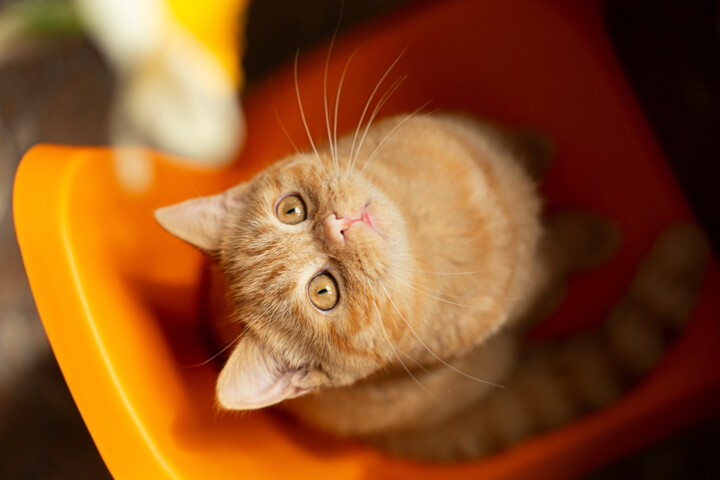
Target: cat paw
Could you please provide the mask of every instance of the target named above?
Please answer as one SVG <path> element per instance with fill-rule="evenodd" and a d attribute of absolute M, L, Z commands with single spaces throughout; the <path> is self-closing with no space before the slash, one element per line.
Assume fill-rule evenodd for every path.
<path fill-rule="evenodd" d="M 555 268 L 561 271 L 583 270 L 595 268 L 609 260 L 617 251 L 621 242 L 621 234 L 617 225 L 610 220 L 597 214 L 586 211 L 565 211 L 550 215 L 546 221 L 547 227 L 546 246 L 551 262 L 555 262 Z"/>
<path fill-rule="evenodd" d="M 648 372 L 657 362 L 667 349 L 667 345 L 685 325 L 696 303 L 709 253 L 709 245 L 703 232 L 694 224 L 684 223 L 671 226 L 662 232 L 641 262 L 624 296 L 614 307 L 606 323 L 606 330 L 610 345 L 618 361 L 632 377 L 638 377 Z"/>

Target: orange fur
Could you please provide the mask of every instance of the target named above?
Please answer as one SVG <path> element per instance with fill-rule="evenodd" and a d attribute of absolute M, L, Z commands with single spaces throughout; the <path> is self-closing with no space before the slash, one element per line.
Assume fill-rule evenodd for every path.
<path fill-rule="evenodd" d="M 233 409 L 258 408 L 284 401 L 283 407 L 310 424 L 338 434 L 364 437 L 375 444 L 401 453 L 442 460 L 476 456 L 573 417 L 576 409 L 552 381 L 543 393 L 535 393 L 549 371 L 539 353 L 534 367 L 514 371 L 520 328 L 552 308 L 561 294 L 563 278 L 571 269 L 592 266 L 611 255 L 618 237 L 608 223 L 587 215 L 564 214 L 551 221 L 544 237 L 540 219 L 541 204 L 533 177 L 544 169 L 541 158 L 526 157 L 512 142 L 512 135 L 467 117 L 443 115 L 393 117 L 371 126 L 362 142 L 350 135 L 315 153 L 297 154 L 276 163 L 247 183 L 220 194 L 161 209 L 155 215 L 169 231 L 204 250 L 215 259 L 225 279 L 234 316 L 244 331 L 216 316 L 213 321 L 224 344 L 237 341 L 217 383 L 220 406 Z M 340 297 L 335 308 L 324 313 L 312 306 L 306 291 L 309 280 L 324 270 L 336 279 Z M 298 194 L 304 201 L 307 219 L 293 226 L 279 221 L 274 205 L 287 194 Z M 603 357 L 590 349 L 565 355 L 588 358 L 587 367 L 603 374 Z M 591 404 L 605 404 L 615 394 L 589 387 L 581 392 Z M 332 231 L 339 218 L 355 218 L 344 231 Z M 516 388 L 501 391 L 496 384 L 509 378 Z M 525 417 L 542 417 L 541 426 Z M 535 403 L 529 408 L 522 392 Z M 355 221 L 367 214 L 371 221 Z"/>

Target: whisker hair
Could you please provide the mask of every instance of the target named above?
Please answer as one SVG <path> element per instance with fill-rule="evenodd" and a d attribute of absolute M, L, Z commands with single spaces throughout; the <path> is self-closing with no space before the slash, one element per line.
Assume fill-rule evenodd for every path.
<path fill-rule="evenodd" d="M 504 388 L 504 386 L 474 376 L 465 372 L 450 364 L 439 356 L 420 338 L 411 325 L 400 311 L 392 299 L 382 281 L 378 279 L 379 283 L 387 298 L 413 334 L 423 347 L 434 357 L 441 363 L 455 372 L 467 378 L 489 385 L 501 388 Z"/>
<path fill-rule="evenodd" d="M 386 78 L 407 50 L 407 46 L 396 58 L 386 70 L 377 83 L 367 101 L 357 125 L 352 144 L 351 143 L 350 157 L 353 157 L 356 146 L 356 142 L 361 128 L 370 105 L 380 87 Z"/>
<path fill-rule="evenodd" d="M 381 314 L 374 295 L 373 296 L 373 304 L 378 315 L 378 319 L 386 341 L 393 353 L 400 363 L 403 368 L 407 373 L 415 382 L 420 388 L 433 398 L 437 399 L 436 395 L 429 391 L 412 372 L 407 366 L 397 351 L 397 350 L 390 339 L 386 329 L 382 320 L 382 314 Z"/>
<path fill-rule="evenodd" d="M 300 153 L 301 151 L 293 140 L 280 116 L 276 103 L 273 98 L 273 108 L 275 117 L 278 123 L 286 138 L 291 144 L 296 154 Z"/>
<path fill-rule="evenodd" d="M 317 159 L 320 160 L 320 156 L 311 135 L 310 131 L 305 114 L 301 98 L 298 79 L 298 70 L 299 50 L 298 50 L 295 57 L 294 64 L 294 73 L 295 91 L 299 109 L 300 111 L 302 122 L 306 132 L 309 141 Z"/>
<path fill-rule="evenodd" d="M 357 146 L 352 153 L 351 160 L 348 164 L 353 168 L 356 162 L 370 128 L 376 116 L 387 101 L 407 78 L 407 74 L 399 79 L 395 80 L 380 98 L 377 103 L 368 119 L 364 132 Z"/>
<path fill-rule="evenodd" d="M 407 115 L 386 134 L 378 144 L 374 150 L 365 162 L 359 173 L 363 174 L 372 161 L 376 156 L 379 152 L 381 148 L 397 129 L 404 125 L 408 120 L 412 118 L 428 104 L 425 104 L 420 107 L 411 113 Z"/>
<path fill-rule="evenodd" d="M 323 100 L 325 119 L 330 154 L 336 174 L 338 171 L 338 167 L 337 154 L 332 139 L 329 116 L 328 98 L 327 89 L 328 74 L 330 59 L 334 45 L 335 40 L 335 36 L 334 34 L 329 45 L 325 64 L 325 68 L 323 78 Z"/>
<path fill-rule="evenodd" d="M 464 298 L 467 296 L 463 295 L 455 294 L 444 292 L 440 290 L 434 289 L 427 286 L 414 281 L 408 279 L 404 279 L 400 278 L 400 276 L 389 273 L 390 276 L 401 282 L 405 283 L 410 284 L 420 289 L 424 290 L 423 293 L 427 292 L 432 293 L 443 296 L 453 298 Z"/>
<path fill-rule="evenodd" d="M 230 348 L 238 342 L 243 335 L 247 332 L 247 328 L 244 328 L 242 332 L 235 337 L 230 343 L 208 359 L 202 362 L 185 366 L 185 368 L 195 368 L 206 365 L 213 361 Z"/>

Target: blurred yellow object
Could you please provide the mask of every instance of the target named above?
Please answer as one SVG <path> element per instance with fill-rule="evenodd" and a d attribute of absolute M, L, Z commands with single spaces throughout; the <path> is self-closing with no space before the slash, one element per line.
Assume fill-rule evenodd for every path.
<path fill-rule="evenodd" d="M 211 2 L 200 2 L 196 0 L 169 0 L 169 5 L 177 20 L 191 32 L 218 60 L 224 68 L 227 74 L 234 82 L 238 88 L 243 87 L 244 77 L 239 60 L 244 44 L 244 37 L 241 33 L 244 23 L 248 0 L 215 0 Z"/>
<path fill-rule="evenodd" d="M 238 34 L 247 0 L 217 0 L 211 3 L 186 0 L 74 0 L 84 27 L 117 74 L 117 89 L 111 122 L 111 139 L 115 145 L 151 145 L 161 150 L 187 158 L 186 162 L 209 166 L 223 166 L 231 161 L 243 143 L 245 133 L 243 113 L 238 98 L 242 78 L 239 61 L 241 44 Z M 153 179 L 152 163 L 145 153 L 136 152 L 116 154 L 116 172 L 123 186 L 131 191 L 143 191 L 149 187 Z"/>

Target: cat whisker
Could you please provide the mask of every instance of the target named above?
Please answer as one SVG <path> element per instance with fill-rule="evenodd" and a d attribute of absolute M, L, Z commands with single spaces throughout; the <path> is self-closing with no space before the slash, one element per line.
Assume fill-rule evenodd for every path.
<path fill-rule="evenodd" d="M 485 234 L 478 234 L 472 236 L 461 243 L 457 244 L 456 244 L 454 248 L 457 248 L 462 247 L 466 245 L 482 238 Z"/>
<path fill-rule="evenodd" d="M 439 301 L 456 306 L 470 309 L 487 310 L 486 306 L 466 304 L 452 301 L 430 293 L 419 288 L 413 285 L 411 281 L 394 276 L 392 277 L 397 280 L 397 281 L 422 294 Z M 495 297 L 494 300 L 513 301 L 517 300 L 517 298 L 511 297 Z M 438 294 L 448 296 L 456 296 L 454 295 L 441 292 L 437 292 Z M 423 288 L 430 288 L 419 286 Z"/>
<path fill-rule="evenodd" d="M 446 256 L 446 258 L 451 258 L 444 255 L 448 250 L 456 251 L 461 247 L 465 246 L 470 243 L 478 240 L 482 238 L 484 234 L 478 234 L 462 241 L 462 243 L 453 243 L 446 241 L 439 247 L 443 250 L 426 250 L 418 252 L 412 250 L 408 251 L 408 255 L 414 258 L 418 258 L 430 256 Z M 460 235 L 445 236 L 445 238 L 458 239 L 462 238 L 466 235 L 458 234 Z"/>
<path fill-rule="evenodd" d="M 463 271 L 456 272 L 452 271 L 437 271 L 413 268 L 404 268 L 402 263 L 394 263 L 391 267 L 395 270 L 406 273 L 418 273 L 442 276 L 469 276 L 483 274 L 487 273 L 487 269 Z M 439 291 L 433 290 L 437 293 L 443 293 Z M 414 282 L 413 283 L 419 286 L 423 286 Z M 448 296 L 454 296 L 450 294 L 444 294 Z M 393 275 L 390 272 L 388 274 Z"/>
<path fill-rule="evenodd" d="M 411 118 L 412 118 L 428 104 L 426 103 L 405 117 L 388 132 L 377 145 L 374 150 L 365 162 L 359 173 L 362 175 L 375 157 L 379 153 L 381 148 L 392 135 L 399 128 L 403 125 Z"/>
<path fill-rule="evenodd" d="M 400 86 L 407 78 L 407 74 L 399 79 L 395 80 L 379 99 L 367 121 L 366 127 L 354 152 L 352 152 L 350 162 L 348 162 L 348 173 L 354 167 L 356 163 L 370 127 L 373 123 L 380 110 Z"/>
<path fill-rule="evenodd" d="M 357 47 L 348 58 L 345 65 L 340 78 L 336 92 L 334 108 L 333 137 L 331 143 L 334 143 L 334 147 L 336 156 L 337 158 L 338 146 L 338 116 L 340 99 L 343 85 L 350 65 L 353 59 L 361 47 Z"/>
<path fill-rule="evenodd" d="M 424 273 L 434 275 L 439 275 L 443 276 L 448 275 L 448 276 L 459 275 L 473 275 L 485 273 L 488 271 L 484 270 L 465 271 L 455 272 L 444 272 L 427 270 L 419 269 L 407 268 L 403 268 L 398 265 L 394 265 L 393 267 L 398 270 L 405 272 L 416 273 Z"/>
<path fill-rule="evenodd" d="M 425 372 L 428 372 L 427 368 L 415 359 L 411 357 L 404 352 L 401 352 L 406 358 L 410 360 L 421 370 Z M 367 291 L 373 292 L 375 290 L 369 282 L 366 282 L 366 287 Z M 371 293 L 373 296 L 373 301 L 375 304 L 376 309 L 378 309 L 377 301 L 376 297 Z M 387 332 L 384 325 L 382 321 L 382 317 L 379 311 L 378 314 L 383 328 Z M 402 362 L 402 357 L 398 359 Z M 388 339 L 389 341 L 389 334 Z"/>
<path fill-rule="evenodd" d="M 296 154 L 298 154 L 301 152 L 292 138 L 284 123 L 281 119 L 274 98 L 273 99 L 273 108 L 275 117 L 278 123 L 286 138 L 292 146 Z"/>
<path fill-rule="evenodd" d="M 465 377 L 475 381 L 495 387 L 504 388 L 504 386 L 474 376 L 457 368 L 446 361 L 439 356 L 421 339 L 412 326 L 398 308 L 389 294 L 383 282 L 378 278 L 379 283 L 388 300 L 392 305 L 398 314 L 421 345 L 438 361 L 453 371 Z"/>
<path fill-rule="evenodd" d="M 238 342 L 241 338 L 247 331 L 247 329 L 243 329 L 241 333 L 236 336 L 228 345 L 223 348 L 218 352 L 206 360 L 202 362 L 185 366 L 185 368 L 195 368 L 206 365 L 213 361 L 230 348 Z"/>
<path fill-rule="evenodd" d="M 370 95 L 361 115 L 356 128 L 350 150 L 350 159 L 357 155 L 355 152 L 356 150 L 357 140 L 364 121 L 365 117 L 372 102 L 380 87 L 392 70 L 402 57 L 407 49 L 406 47 L 391 64 L 379 80 Z M 369 126 L 369 122 L 366 128 L 366 133 Z"/>
<path fill-rule="evenodd" d="M 337 106 L 339 94 L 343 79 L 342 78 L 336 94 L 335 109 L 335 127 L 333 131 L 330 126 L 327 83 L 329 67 L 333 49 L 339 32 L 343 16 L 345 4 L 344 0 L 340 2 L 340 8 L 337 21 L 335 27 L 328 49 L 325 66 L 323 81 L 323 98 L 326 126 L 328 138 L 328 144 L 332 161 L 335 169 L 335 173 L 339 175 L 339 164 L 337 148 Z M 345 73 L 343 71 L 343 78 Z"/>
<path fill-rule="evenodd" d="M 457 260 L 453 256 L 449 255 L 446 248 L 442 250 L 444 251 L 433 250 L 422 252 L 418 252 L 410 251 L 406 253 L 410 258 L 417 259 L 423 259 L 429 257 L 438 258 L 444 258 L 450 261 Z"/>
<path fill-rule="evenodd" d="M 423 290 L 423 293 L 431 293 L 445 297 L 460 299 L 466 298 L 466 295 L 454 294 L 445 292 L 440 290 L 434 289 L 425 285 L 421 284 L 405 278 L 401 278 L 401 276 L 390 273 L 388 274 L 397 280 L 402 282 L 406 282 L 413 285 L 418 288 Z"/>
<path fill-rule="evenodd" d="M 393 353 L 403 368 L 407 373 L 422 390 L 435 399 L 437 399 L 437 397 L 425 387 L 417 377 L 411 371 L 403 360 L 390 339 L 382 319 L 382 314 L 381 314 L 374 295 L 373 296 L 372 301 L 378 316 L 378 318 L 385 340 Z"/>
<path fill-rule="evenodd" d="M 303 104 L 301 98 L 299 86 L 298 75 L 298 71 L 299 49 L 296 53 L 294 64 L 294 75 L 295 91 L 303 125 L 307 135 L 309 141 L 317 159 L 322 165 L 321 158 L 315 144 L 312 138 L 305 114 Z"/>
<path fill-rule="evenodd" d="M 272 319 L 276 317 L 278 309 L 280 308 L 280 305 L 278 303 L 274 303 L 273 306 L 272 311 L 268 317 L 267 318 L 267 322 L 270 323 Z"/>
<path fill-rule="evenodd" d="M 334 45 L 335 40 L 335 36 L 334 34 L 328 48 L 323 79 L 323 100 L 325 119 L 328 141 L 328 145 L 331 157 L 336 174 L 337 174 L 339 169 L 338 165 L 337 154 L 334 144 L 332 140 L 333 136 L 331 132 L 329 116 L 328 98 L 327 89 L 328 74 L 330 59 Z"/>
<path fill-rule="evenodd" d="M 321 162 L 321 166 L 323 167 L 323 173 L 325 174 L 324 176 L 319 172 L 315 170 L 312 170 L 309 172 L 322 182 L 326 180 L 328 175 L 328 172 L 324 165 L 323 166 Z"/>

